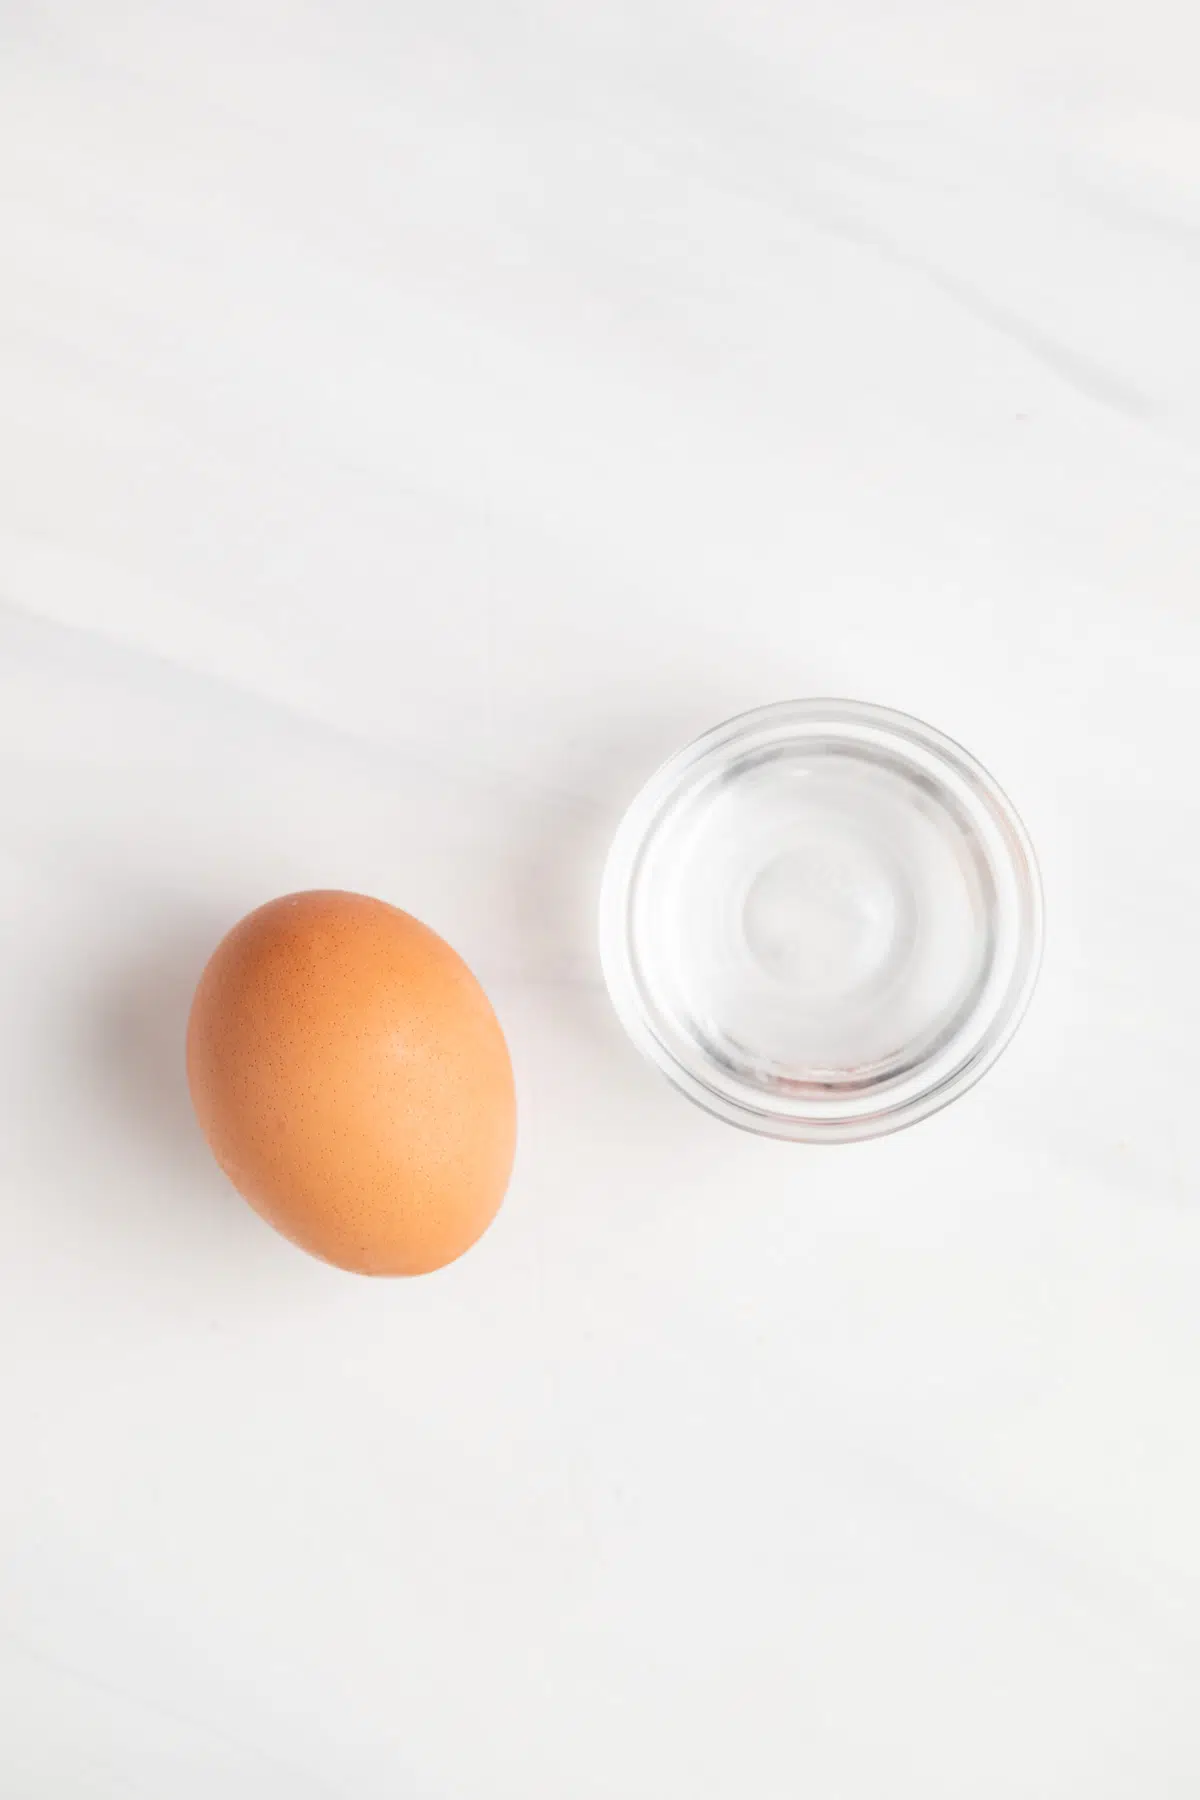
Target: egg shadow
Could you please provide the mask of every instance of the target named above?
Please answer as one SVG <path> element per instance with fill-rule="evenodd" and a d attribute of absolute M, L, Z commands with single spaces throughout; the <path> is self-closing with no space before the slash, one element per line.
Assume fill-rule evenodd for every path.
<path fill-rule="evenodd" d="M 180 1155 L 194 1155 L 200 1146 L 197 1128 L 187 1093 L 184 1056 L 186 1022 L 194 989 L 207 954 L 200 944 L 213 945 L 214 935 L 184 933 L 174 942 L 158 942 L 133 964 L 116 971 L 97 1008 L 97 1045 L 113 1095 L 126 1114 L 174 1160 Z"/>
<path fill-rule="evenodd" d="M 198 1223 L 218 1224 L 246 1211 L 213 1160 L 194 1115 L 187 1086 L 185 1052 L 187 1018 L 196 982 L 229 920 L 174 920 L 142 935 L 137 950 L 116 958 L 90 999 L 86 1043 L 90 1091 L 118 1134 L 117 1155 L 136 1179 L 122 1189 L 146 1196 L 155 1213 L 155 1229 L 174 1238 L 182 1231 L 191 1239 Z"/>

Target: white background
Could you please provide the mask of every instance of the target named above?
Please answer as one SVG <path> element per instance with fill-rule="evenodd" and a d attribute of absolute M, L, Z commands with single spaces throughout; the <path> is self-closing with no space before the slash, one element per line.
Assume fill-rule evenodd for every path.
<path fill-rule="evenodd" d="M 1082 1800 L 1195 1800 L 1200 1783 L 1200 1194 L 1196 1175 L 1200 636 L 1200 36 L 1189 0 L 573 0 L 201 0 L 176 6 L 0 0 L 0 1786 L 6 1800 Z M 965 740 L 1015 796 L 1044 860 L 1050 937 L 1040 994 L 1011 1051 L 969 1098 L 902 1137 L 826 1153 L 748 1139 L 692 1111 L 623 1042 L 598 979 L 592 908 L 604 847 L 625 801 L 663 754 L 727 713 L 780 697 L 834 691 L 904 707 Z M 360 887 L 416 911 L 468 956 L 498 1005 L 517 1063 L 523 1137 L 510 1199 L 482 1245 L 438 1277 L 376 1285 L 320 1267 L 277 1239 L 222 1182 L 192 1124 L 180 1064 L 190 987 L 216 938 L 252 904 L 306 884 Z"/>

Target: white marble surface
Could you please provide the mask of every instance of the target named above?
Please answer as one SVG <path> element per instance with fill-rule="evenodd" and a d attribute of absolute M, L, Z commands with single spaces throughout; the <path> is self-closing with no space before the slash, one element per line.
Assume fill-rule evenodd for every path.
<path fill-rule="evenodd" d="M 14 1800 L 684 1800 L 1191 1800 L 1200 1790 L 1200 1217 L 1196 1155 L 1200 510 L 1200 29 L 1188 2 L 652 0 L 487 6 L 483 0 L 197 0 L 196 5 L 0 3 L 0 1425 L 0 1792 Z M 780 696 L 832 690 L 906 707 L 966 740 L 1014 793 L 1041 848 L 1049 901 L 1048 957 L 1035 1009 L 1002 1064 L 956 1108 L 895 1140 L 821 1153 L 743 1138 L 689 1109 L 624 1044 L 599 984 L 591 921 L 597 866 L 622 803 L 661 754 L 721 715 Z M 192 1128 L 178 1054 L 190 984 L 221 930 L 265 896 L 326 883 L 387 895 L 437 925 L 478 968 L 510 1032 L 523 1104 L 520 1164 L 498 1225 L 460 1266 L 409 1285 L 359 1282 L 292 1252 L 223 1185 Z"/>

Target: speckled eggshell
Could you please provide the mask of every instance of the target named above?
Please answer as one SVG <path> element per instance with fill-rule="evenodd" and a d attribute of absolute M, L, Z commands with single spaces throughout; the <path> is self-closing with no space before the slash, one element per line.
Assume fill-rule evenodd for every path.
<path fill-rule="evenodd" d="M 511 1063 L 501 1028 L 483 990 L 459 955 L 431 929 L 390 904 L 348 892 L 313 891 L 276 899 L 243 919 L 219 945 L 199 981 L 187 1030 L 187 1070 L 195 1112 L 218 1162 L 244 1197 L 286 1237 L 331 1264 L 370 1275 L 414 1275 L 436 1269 L 463 1254 L 487 1228 L 502 1201 L 515 1153 L 516 1111 Z"/>

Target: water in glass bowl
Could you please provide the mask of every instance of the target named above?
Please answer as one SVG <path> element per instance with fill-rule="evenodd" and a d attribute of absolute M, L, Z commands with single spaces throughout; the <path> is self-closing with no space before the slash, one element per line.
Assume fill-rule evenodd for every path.
<path fill-rule="evenodd" d="M 1040 886 L 1027 838 L 1007 798 L 976 762 L 948 739 L 902 714 L 851 702 L 803 701 L 764 708 L 718 727 L 666 763 L 636 799 L 616 836 L 605 875 L 600 923 L 605 972 L 618 1010 L 635 1040 L 689 1096 L 720 1116 L 758 1131 L 811 1140 L 872 1136 L 920 1118 L 970 1085 L 994 1058 L 1017 1024 L 1035 978 L 1041 931 Z"/>

